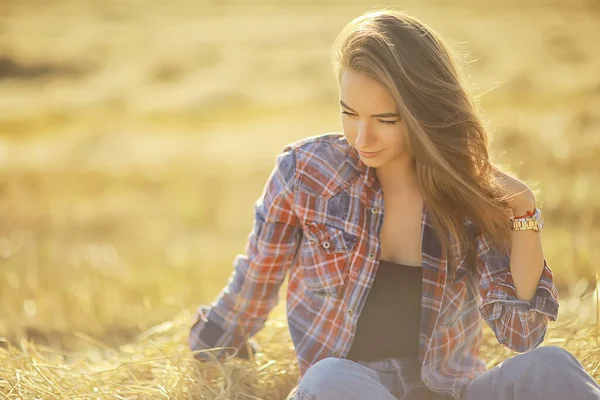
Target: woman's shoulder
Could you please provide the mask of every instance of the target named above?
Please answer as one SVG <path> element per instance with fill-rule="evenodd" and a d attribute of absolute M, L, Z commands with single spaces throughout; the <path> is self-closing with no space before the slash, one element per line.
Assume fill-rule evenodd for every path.
<path fill-rule="evenodd" d="M 283 153 L 294 153 L 298 169 L 309 165 L 321 165 L 326 168 L 333 167 L 336 171 L 348 158 L 351 147 L 342 133 L 330 132 L 304 138 L 290 143 L 285 146 Z"/>
<path fill-rule="evenodd" d="M 303 153 L 318 153 L 333 149 L 337 149 L 341 151 L 345 154 L 350 147 L 343 133 L 335 132 L 328 132 L 303 138 L 288 144 L 285 150 L 289 150 L 291 149 L 298 150 Z"/>
<path fill-rule="evenodd" d="M 342 133 L 330 132 L 304 138 L 288 144 L 284 149 L 284 153 L 293 154 L 295 161 L 297 178 L 299 187 L 319 195 L 330 195 L 329 191 L 334 190 L 355 176 L 357 171 L 353 163 L 353 159 L 350 155 L 351 147 Z"/>

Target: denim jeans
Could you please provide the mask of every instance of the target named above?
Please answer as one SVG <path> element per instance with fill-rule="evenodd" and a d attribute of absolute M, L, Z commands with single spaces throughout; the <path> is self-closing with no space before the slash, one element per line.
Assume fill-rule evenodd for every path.
<path fill-rule="evenodd" d="M 543 346 L 507 359 L 495 367 L 479 375 L 469 382 L 460 400 L 555 400 L 572 399 L 583 400 L 600 399 L 600 387 L 572 354 L 565 350 L 554 346 Z M 355 399 L 392 400 L 432 400 L 451 399 L 450 395 L 441 395 L 429 391 L 420 380 L 420 365 L 418 358 L 388 359 L 369 362 L 358 362 L 337 358 L 326 358 L 316 363 L 308 369 L 299 384 L 289 395 L 289 400 L 351 400 Z"/>

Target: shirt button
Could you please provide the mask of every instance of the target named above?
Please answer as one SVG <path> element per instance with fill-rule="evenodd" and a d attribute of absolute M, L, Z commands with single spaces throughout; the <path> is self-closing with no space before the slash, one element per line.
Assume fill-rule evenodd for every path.
<path fill-rule="evenodd" d="M 327 242 L 325 242 L 322 244 L 323 248 L 328 249 L 330 248 L 330 243 L 326 241 Z"/>
<path fill-rule="evenodd" d="M 349 315 L 353 315 L 354 314 L 354 310 L 352 309 L 348 309 L 348 313 Z"/>
<path fill-rule="evenodd" d="M 338 357 L 342 354 L 340 352 L 336 351 L 335 351 L 332 353 L 334 357 Z"/>
<path fill-rule="evenodd" d="M 368 257 L 370 260 L 374 260 L 375 256 L 373 253 L 370 253 L 369 252 Z"/>
<path fill-rule="evenodd" d="M 377 208 L 373 207 L 372 209 L 371 207 L 371 211 L 373 214 L 377 214 L 379 211 Z"/>

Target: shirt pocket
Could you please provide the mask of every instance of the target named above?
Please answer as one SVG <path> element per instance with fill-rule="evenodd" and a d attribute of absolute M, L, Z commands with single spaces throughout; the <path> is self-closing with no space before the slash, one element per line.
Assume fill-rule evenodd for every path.
<path fill-rule="evenodd" d="M 299 265 L 302 275 L 302 280 L 306 288 L 319 296 L 338 296 L 347 274 L 350 264 L 351 254 L 355 246 L 357 238 L 341 229 L 326 224 L 313 222 L 306 222 L 303 228 L 305 239 L 300 249 L 300 261 Z"/>

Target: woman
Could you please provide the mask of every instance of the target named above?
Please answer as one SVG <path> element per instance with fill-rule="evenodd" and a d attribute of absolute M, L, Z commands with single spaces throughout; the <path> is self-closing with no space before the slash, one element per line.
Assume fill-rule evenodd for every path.
<path fill-rule="evenodd" d="M 197 321 L 191 330 L 190 345 L 193 350 L 226 347 L 248 351 L 247 339 L 260 330 L 277 300 L 278 290 L 288 272 L 287 315 L 302 378 L 290 397 L 294 399 L 566 399 L 600 399 L 600 388 L 571 354 L 557 347 L 537 347 L 544 339 L 548 320 L 557 320 L 558 293 L 542 252 L 540 232 L 544 226 L 532 192 L 525 184 L 501 172 L 489 162 L 487 133 L 445 44 L 435 32 L 411 16 L 391 11 L 376 11 L 356 18 L 345 27 L 336 41 L 335 66 L 339 79 L 343 134 L 322 134 L 288 145 L 279 156 L 256 208 L 256 219 L 244 256 L 236 257 L 233 278 L 211 307 L 200 307 Z M 488 371 L 478 354 L 483 320 L 492 328 L 499 342 L 521 353 Z M 212 359 L 216 353 L 198 352 L 197 359 Z"/>

